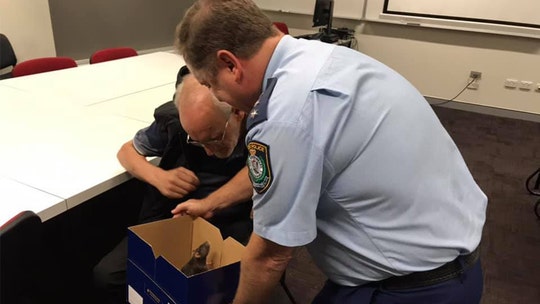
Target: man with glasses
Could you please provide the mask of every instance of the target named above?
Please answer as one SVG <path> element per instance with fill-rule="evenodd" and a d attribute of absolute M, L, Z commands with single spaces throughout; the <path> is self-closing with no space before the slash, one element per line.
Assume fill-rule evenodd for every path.
<path fill-rule="evenodd" d="M 247 151 L 239 138 L 245 132 L 242 130 L 245 113 L 237 110 L 233 110 L 229 105 L 219 102 L 206 87 L 199 84 L 186 67 L 181 67 L 177 79 L 177 89 L 174 100 L 157 108 L 154 114 L 155 120 L 151 125 L 137 132 L 134 138 L 123 145 L 118 153 L 118 159 L 129 173 L 148 184 L 148 189 L 143 200 L 138 221 L 144 223 L 169 218 L 173 215 L 171 211 L 176 205 L 185 203 L 207 205 L 215 206 L 205 214 L 205 218 L 220 229 L 224 238 L 231 236 L 242 243 L 246 243 L 252 230 L 252 224 L 250 216 L 252 191 L 245 165 Z M 94 267 L 94 277 L 96 286 L 105 298 L 102 302 L 113 303 L 126 303 L 126 284 L 127 238 L 126 237 Z M 150 156 L 162 157 L 158 166 L 151 164 L 146 158 Z"/>

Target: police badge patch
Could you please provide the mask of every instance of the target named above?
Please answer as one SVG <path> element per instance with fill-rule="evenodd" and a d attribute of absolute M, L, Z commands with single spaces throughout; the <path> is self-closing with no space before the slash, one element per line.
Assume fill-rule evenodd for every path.
<path fill-rule="evenodd" d="M 263 143 L 255 141 L 250 141 L 247 147 L 249 154 L 247 159 L 247 163 L 249 170 L 249 176 L 253 186 L 256 192 L 260 194 L 264 193 L 268 189 L 272 182 L 273 178 L 270 164 L 269 153 L 269 146 Z"/>

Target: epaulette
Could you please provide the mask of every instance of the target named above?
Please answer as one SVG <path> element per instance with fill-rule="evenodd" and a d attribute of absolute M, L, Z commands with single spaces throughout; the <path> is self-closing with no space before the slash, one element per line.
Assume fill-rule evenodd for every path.
<path fill-rule="evenodd" d="M 247 118 L 246 125 L 247 130 L 249 130 L 258 124 L 266 120 L 267 120 L 267 114 L 268 102 L 271 96 L 275 86 L 277 82 L 277 78 L 268 78 L 267 81 L 267 85 L 265 91 L 261 95 L 258 101 L 254 105 Z"/>

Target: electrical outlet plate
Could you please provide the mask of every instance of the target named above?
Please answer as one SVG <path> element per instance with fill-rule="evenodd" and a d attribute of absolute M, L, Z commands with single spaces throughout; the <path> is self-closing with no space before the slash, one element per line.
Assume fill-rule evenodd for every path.
<path fill-rule="evenodd" d="M 533 83 L 534 82 L 530 81 L 523 80 L 519 82 L 519 86 L 520 90 L 531 90 L 533 87 Z"/>
<path fill-rule="evenodd" d="M 479 82 L 482 73 L 477 71 L 470 71 L 468 82 L 470 84 L 466 87 L 469 89 L 478 89 L 479 87 Z"/>
<path fill-rule="evenodd" d="M 519 80 L 515 79 L 507 78 L 509 79 L 505 79 L 504 84 L 505 87 L 510 88 L 516 88 L 518 85 L 518 81 Z"/>
<path fill-rule="evenodd" d="M 469 77 L 471 78 L 480 79 L 482 74 L 483 73 L 476 71 L 470 71 L 470 73 Z"/>
<path fill-rule="evenodd" d="M 469 89 L 477 89 L 479 88 L 479 84 L 478 81 L 474 81 L 470 83 L 467 87 Z M 470 78 L 469 83 L 472 79 L 474 78 Z"/>

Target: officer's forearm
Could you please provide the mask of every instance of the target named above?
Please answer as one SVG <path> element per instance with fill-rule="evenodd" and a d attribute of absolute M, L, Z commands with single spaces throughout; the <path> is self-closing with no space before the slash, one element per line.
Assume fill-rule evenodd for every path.
<path fill-rule="evenodd" d="M 252 197 L 253 191 L 251 183 L 249 179 L 247 167 L 244 167 L 230 180 L 224 185 L 215 191 L 207 197 L 207 200 L 211 202 L 214 210 L 219 210 L 224 209 L 231 206 L 248 201 Z"/>
<path fill-rule="evenodd" d="M 241 271 L 240 280 L 236 295 L 233 304 L 246 304 L 251 303 L 258 304 L 268 302 L 271 294 L 278 283 L 292 256 L 293 248 L 284 247 L 264 239 L 253 233 L 244 253 L 241 263 Z"/>

